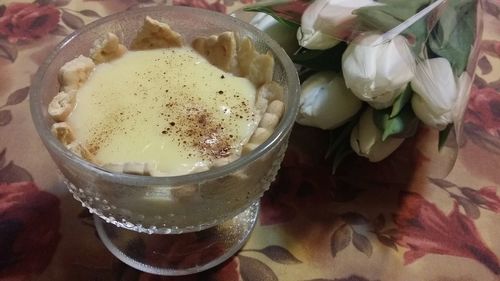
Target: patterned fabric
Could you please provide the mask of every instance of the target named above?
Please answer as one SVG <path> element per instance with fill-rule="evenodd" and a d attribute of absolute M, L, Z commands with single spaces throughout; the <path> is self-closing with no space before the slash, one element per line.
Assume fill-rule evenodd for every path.
<path fill-rule="evenodd" d="M 452 171 L 444 180 L 435 173 L 444 160 L 436 152 L 437 132 L 422 128 L 416 137 L 407 140 L 391 157 L 375 165 L 357 157 L 348 158 L 332 176 L 330 161 L 323 159 L 330 139 L 327 132 L 296 125 L 279 177 L 262 199 L 262 209 L 258 224 L 246 246 L 234 257 L 218 267 L 197 275 L 173 278 L 161 277 L 139 272 L 125 265 L 110 254 L 98 239 L 90 214 L 77 203 L 65 188 L 54 164 L 43 146 L 32 125 L 27 99 L 31 79 L 44 58 L 65 35 L 102 16 L 143 5 L 163 4 L 188 5 L 229 13 L 254 0 L 115 0 L 111 1 L 87 0 L 39 0 L 29 3 L 25 1 L 4 1 L 0 5 L 0 280 L 298 280 L 358 280 L 466 280 L 487 281 L 500 280 L 500 144 L 500 8 L 497 0 L 484 0 L 484 30 L 476 77 L 464 121 L 463 143 Z"/>

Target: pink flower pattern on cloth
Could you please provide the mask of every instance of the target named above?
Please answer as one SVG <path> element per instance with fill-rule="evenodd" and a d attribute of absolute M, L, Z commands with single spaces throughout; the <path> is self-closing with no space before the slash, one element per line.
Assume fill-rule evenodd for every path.
<path fill-rule="evenodd" d="M 12 43 L 16 43 L 19 41 L 28 41 L 41 38 L 56 28 L 61 14 L 59 10 L 52 5 L 43 5 L 28 3 L 11 3 L 5 10 L 3 14 L 0 18 L 0 35 L 7 37 L 8 41 Z"/>
<path fill-rule="evenodd" d="M 59 242 L 61 236 L 59 231 L 61 216 L 59 206 L 59 198 L 52 194 L 41 190 L 32 182 L 19 182 L 21 183 L 0 184 L 0 250 L 0 280 L 14 278 L 10 280 L 24 280 L 32 274 L 39 274 L 48 266 Z"/>
<path fill-rule="evenodd" d="M 500 137 L 500 94 L 494 88 L 488 87 L 479 89 L 475 86 L 473 86 L 469 103 L 464 122 L 467 123 L 472 124 L 480 128 L 492 136 L 496 137 Z"/>
<path fill-rule="evenodd" d="M 473 86 L 464 120 L 464 146 L 452 172 L 445 180 L 429 177 L 433 155 L 426 154 L 425 147 L 434 146 L 435 136 L 424 130 L 404 143 L 388 158 L 377 164 L 369 163 L 365 159 L 349 156 L 333 176 L 331 162 L 324 159 L 330 141 L 328 132 L 296 125 L 290 139 L 290 144 L 279 174 L 269 191 L 262 198 L 259 222 L 248 243 L 239 253 L 219 266 L 200 274 L 178 277 L 162 277 L 139 272 L 125 265 L 110 254 L 98 239 L 91 214 L 70 196 L 31 124 L 27 100 L 30 78 L 42 60 L 65 35 L 100 17 L 142 5 L 164 4 L 162 0 L 116 0 L 110 1 L 45 0 L 31 2 L 3 1 L 0 5 L 0 280 L 201 280 L 223 281 L 256 280 L 346 281 L 399 280 L 498 280 L 500 273 L 500 241 L 496 234 L 500 233 L 500 182 L 495 168 L 478 172 L 470 167 L 484 163 L 500 163 L 500 88 L 498 82 L 500 47 L 498 12 L 494 0 L 482 0 L 488 39 L 481 42 L 482 53 L 479 65 L 481 72 Z M 251 0 L 169 0 L 169 4 L 189 6 L 229 13 L 255 1 Z M 279 6 L 280 13 L 298 16 L 305 9 L 308 1 L 300 0 Z M 484 159 L 470 158 L 479 151 Z"/>
<path fill-rule="evenodd" d="M 414 193 L 403 193 L 401 196 L 400 209 L 394 219 L 395 223 L 398 227 L 398 232 L 396 235 L 396 243 L 408 249 L 404 256 L 405 263 L 409 264 L 429 253 L 459 256 L 474 259 L 482 263 L 496 274 L 500 274 L 500 265 L 497 257 L 484 243 L 481 239 L 478 231 L 472 219 L 460 213 L 458 204 L 454 203 L 453 209 L 449 215 L 446 215 L 433 204 L 424 199 L 420 194 Z M 499 204 L 500 200 L 496 200 L 495 204 Z"/>

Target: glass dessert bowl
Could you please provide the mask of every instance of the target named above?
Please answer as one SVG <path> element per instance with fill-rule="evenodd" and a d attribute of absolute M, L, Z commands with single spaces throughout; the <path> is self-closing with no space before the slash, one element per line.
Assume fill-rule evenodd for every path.
<path fill-rule="evenodd" d="M 95 215 L 95 222 L 100 238 L 109 250 L 124 262 L 142 271 L 163 275 L 181 275 L 199 272 L 223 262 L 243 246 L 255 224 L 257 218 L 259 199 L 275 178 L 284 155 L 288 138 L 296 116 L 299 98 L 299 81 L 294 65 L 281 47 L 264 33 L 250 25 L 234 18 L 217 13 L 193 8 L 164 6 L 138 9 L 117 14 L 97 20 L 64 39 L 40 67 L 30 89 L 30 103 L 33 121 L 42 140 L 53 159 L 66 179 L 67 185 L 73 196 Z M 178 176 L 156 177 L 112 172 L 79 157 L 64 146 L 51 132 L 51 127 L 54 122 L 47 112 L 48 105 L 59 90 L 58 74 L 61 67 L 67 62 L 80 55 L 87 55 L 94 42 L 108 32 L 116 34 L 127 47 L 142 25 L 146 16 L 168 23 L 171 28 L 182 34 L 188 43 L 198 36 L 208 36 L 227 31 L 231 31 L 250 38 L 259 53 L 270 52 L 275 61 L 273 78 L 284 90 L 284 112 L 277 126 L 264 143 L 231 163 L 202 172 Z"/>

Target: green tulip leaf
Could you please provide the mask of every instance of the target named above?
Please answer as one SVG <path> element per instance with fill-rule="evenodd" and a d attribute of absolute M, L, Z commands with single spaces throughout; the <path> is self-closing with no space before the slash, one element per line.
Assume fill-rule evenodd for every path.
<path fill-rule="evenodd" d="M 373 113 L 373 120 L 376 126 L 379 130 L 383 132 L 384 130 L 385 125 L 385 121 L 390 118 L 390 114 L 391 110 L 389 109 L 385 109 L 381 110 L 374 110 Z"/>
<path fill-rule="evenodd" d="M 325 159 L 332 159 L 332 174 L 336 174 L 335 173 L 337 169 L 345 158 L 350 155 L 353 151 L 350 145 L 350 138 L 351 132 L 358 122 L 361 114 L 364 110 L 361 110 L 345 124 L 342 126 L 337 128 L 330 131 L 330 138 L 329 145 L 327 151 L 325 155 Z"/>
<path fill-rule="evenodd" d="M 399 114 L 403 108 L 410 100 L 412 96 L 413 92 L 411 88 L 409 82 L 407 86 L 405 89 L 396 99 L 392 107 L 392 112 L 391 110 L 390 118 L 393 118 Z"/>
<path fill-rule="evenodd" d="M 446 142 L 447 140 L 451 130 L 453 126 L 453 124 L 449 124 L 446 128 L 440 131 L 439 130 L 438 147 L 438 151 L 440 151 Z"/>
<path fill-rule="evenodd" d="M 403 6 L 400 0 L 379 0 L 378 3 L 383 5 L 369 6 L 362 7 L 353 11 L 353 14 L 357 15 L 364 26 L 382 32 L 386 32 L 395 27 L 415 14 L 424 7 L 430 4 L 431 0 L 420 0 L 406 1 Z"/>
<path fill-rule="evenodd" d="M 466 69 L 471 49 L 474 43 L 475 33 L 475 29 L 476 1 L 472 0 L 450 0 L 446 9 L 441 16 L 437 25 L 430 34 L 428 45 L 434 54 L 445 58 L 449 61 L 456 76 L 460 76 L 462 72 Z"/>
<path fill-rule="evenodd" d="M 329 141 L 329 145 L 327 151 L 325 155 L 325 159 L 329 158 L 336 154 L 340 151 L 339 147 L 341 147 L 344 142 L 350 143 L 350 135 L 352 130 L 358 122 L 360 116 L 356 116 L 353 118 L 344 125 L 340 127 L 330 131 Z"/>
<path fill-rule="evenodd" d="M 400 19 L 396 18 L 389 12 L 385 11 L 386 7 L 382 8 L 378 7 L 364 7 L 354 11 L 353 13 L 357 15 L 362 23 L 368 27 L 370 27 L 376 30 L 381 32 L 385 32 L 397 26 L 402 22 Z"/>
<path fill-rule="evenodd" d="M 268 2 L 264 4 L 258 4 L 244 8 L 244 11 L 251 12 L 259 12 L 267 14 L 271 16 L 281 23 L 289 26 L 294 28 L 298 28 L 301 23 L 301 17 L 303 13 L 308 6 L 311 1 L 309 0 L 298 0 L 296 1 L 276 1 Z"/>
<path fill-rule="evenodd" d="M 254 12 L 259 12 L 267 14 L 271 16 L 275 19 L 280 23 L 289 26 L 293 28 L 298 28 L 301 24 L 289 19 L 288 19 L 279 15 L 271 8 L 263 6 L 258 6 L 260 7 L 253 7 L 245 8 L 245 11 Z"/>
<path fill-rule="evenodd" d="M 329 49 L 325 50 L 310 50 L 305 48 L 301 48 L 297 53 L 291 56 L 292 62 L 317 71 L 330 70 L 340 72 L 342 64 L 342 55 L 348 46 L 343 42 Z"/>
<path fill-rule="evenodd" d="M 343 142 L 342 145 L 339 150 L 335 155 L 332 164 L 332 175 L 334 175 L 342 162 L 345 158 L 353 153 L 354 153 L 350 145 L 350 142 Z"/>
<path fill-rule="evenodd" d="M 382 132 L 382 140 L 385 141 L 388 137 L 406 138 L 414 135 L 418 126 L 419 122 L 412 109 L 411 110 L 411 105 L 407 103 L 407 105 L 403 107 L 397 115 L 393 117 L 391 117 L 392 108 L 381 110 L 374 110 L 374 114 L 373 118 L 376 125 Z"/>
<path fill-rule="evenodd" d="M 371 31 L 386 32 L 396 27 L 431 3 L 431 0 L 420 0 L 406 1 L 403 6 L 400 0 L 382 0 L 377 2 L 384 5 L 362 7 L 352 12 L 357 15 L 362 26 L 361 28 L 364 28 Z M 423 47 L 429 32 L 427 26 L 428 23 L 426 15 L 401 33 L 413 41 L 412 49 L 415 54 L 419 54 Z"/>

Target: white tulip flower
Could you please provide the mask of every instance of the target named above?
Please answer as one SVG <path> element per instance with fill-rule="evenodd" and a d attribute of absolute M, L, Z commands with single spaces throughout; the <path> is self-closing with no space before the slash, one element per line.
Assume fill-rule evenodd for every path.
<path fill-rule="evenodd" d="M 330 48 L 336 45 L 351 34 L 355 17 L 352 13 L 356 9 L 367 6 L 378 5 L 377 2 L 370 0 L 316 0 L 310 4 L 304 12 L 301 18 L 301 26 L 297 32 L 297 37 L 300 46 L 310 49 L 314 49 L 321 50 Z"/>
<path fill-rule="evenodd" d="M 424 61 L 418 64 L 416 70 L 414 79 L 411 82 L 411 86 L 415 93 L 411 101 L 413 110 L 418 118 L 427 125 L 441 130 L 445 128 L 448 124 L 452 123 L 455 116 L 455 107 L 457 103 L 459 89 L 449 61 L 443 58 L 432 58 Z"/>
<path fill-rule="evenodd" d="M 330 71 L 325 71 L 316 73 L 303 82 L 300 99 L 299 112 L 297 119 L 298 123 L 304 125 L 311 126 L 323 129 L 333 129 L 343 124 L 360 110 L 362 102 L 354 96 L 350 90 L 346 88 L 345 83 L 341 75 Z"/>
<path fill-rule="evenodd" d="M 362 114 L 358 123 L 352 131 L 351 133 L 350 140 L 351 148 L 360 156 L 368 158 L 372 162 L 377 162 L 383 160 L 396 150 L 403 142 L 404 138 L 396 138 L 390 137 L 383 141 L 382 138 L 382 132 L 378 129 L 373 120 L 373 109 L 370 108 Z"/>
<path fill-rule="evenodd" d="M 264 13 L 257 13 L 251 20 L 249 23 L 253 25 L 259 29 L 265 32 L 279 44 L 289 55 L 295 53 L 299 48 L 296 38 L 295 34 L 295 29 L 287 25 L 280 23 L 275 19 L 271 16 Z"/>
<path fill-rule="evenodd" d="M 380 39 L 380 35 L 376 34 L 363 37 L 350 44 L 342 56 L 342 68 L 346 84 L 358 98 L 369 103 L 373 107 L 377 109 L 382 109 L 391 106 L 398 95 L 403 91 L 406 86 L 414 77 L 415 63 L 415 59 L 407 41 L 404 37 L 399 35 L 387 42 L 374 44 Z"/>

